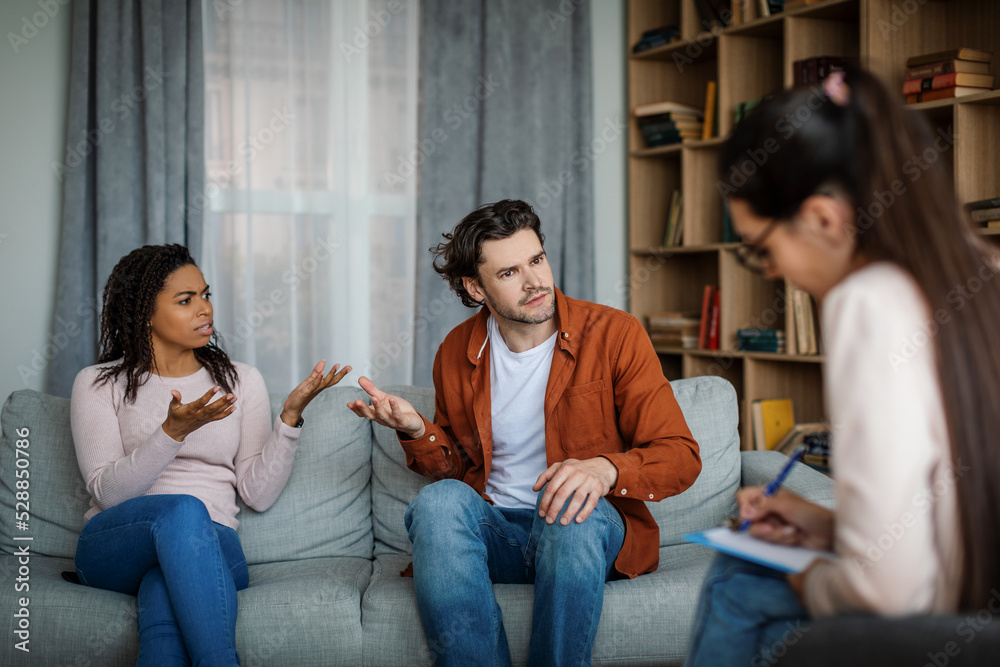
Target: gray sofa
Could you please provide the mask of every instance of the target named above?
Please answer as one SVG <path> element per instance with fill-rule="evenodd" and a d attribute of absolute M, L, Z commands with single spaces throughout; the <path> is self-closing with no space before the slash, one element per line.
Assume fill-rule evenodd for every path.
<path fill-rule="evenodd" d="M 290 481 L 274 507 L 260 514 L 241 506 L 239 531 L 250 568 L 250 587 L 240 593 L 237 641 L 243 666 L 429 665 L 434 650 L 462 640 L 462 627 L 445 636 L 425 639 L 417 612 L 411 579 L 398 576 L 408 563 L 410 545 L 402 522 L 405 507 L 427 480 L 408 470 L 394 432 L 353 416 L 345 404 L 363 395 L 359 389 L 336 387 L 322 394 L 306 411 L 306 420 Z M 0 474 L 0 665 L 133 665 L 138 651 L 134 597 L 70 584 L 60 574 L 70 569 L 88 500 L 76 463 L 69 422 L 69 401 L 28 390 L 14 392 L 3 406 Z M 704 471 L 686 493 L 649 505 L 661 528 L 660 569 L 636 579 L 609 583 L 593 655 L 595 665 L 678 664 L 683 658 L 700 584 L 713 552 L 684 542 L 683 534 L 720 524 L 734 507 L 734 493 L 742 483 L 762 484 L 775 475 L 785 457 L 772 452 L 739 453 L 737 396 L 728 381 L 706 377 L 673 382 L 676 397 L 701 448 Z M 496 585 L 514 662 L 525 663 L 531 620 L 532 586 Z M 786 486 L 828 506 L 834 493 L 829 478 L 799 465 Z M 409 400 L 424 414 L 433 414 L 433 390 L 413 387 L 388 388 Z M 27 529 L 17 525 L 17 470 L 29 470 Z M 25 637 L 14 633 L 26 623 L 29 654 L 13 647 Z M 13 555 L 27 544 L 29 557 Z M 274 396 L 271 410 L 277 410 L 282 398 Z"/>

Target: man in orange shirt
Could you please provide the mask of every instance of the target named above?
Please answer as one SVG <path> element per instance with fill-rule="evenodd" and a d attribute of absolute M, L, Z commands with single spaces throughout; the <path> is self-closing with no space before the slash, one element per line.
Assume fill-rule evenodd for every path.
<path fill-rule="evenodd" d="M 644 329 L 634 317 L 619 310 L 567 297 L 554 287 L 537 216 L 526 202 L 506 200 L 482 206 L 464 218 L 436 249 L 435 268 L 469 307 L 486 306 L 447 335 L 434 362 L 436 416 L 431 423 L 403 399 L 383 393 L 365 377 L 359 382 L 371 398 L 371 406 L 359 400 L 348 405 L 358 415 L 395 429 L 412 470 L 437 481 L 423 488 L 406 512 L 405 520 L 413 546 L 413 568 L 418 605 L 426 636 L 441 665 L 510 664 L 510 654 L 492 583 L 534 583 L 535 591 L 528 665 L 589 664 L 602 607 L 604 582 L 656 570 L 660 532 L 644 503 L 681 493 L 695 481 L 702 467 L 697 447 Z M 469 628 L 462 640 L 442 649 L 436 640 L 457 623 Z"/>

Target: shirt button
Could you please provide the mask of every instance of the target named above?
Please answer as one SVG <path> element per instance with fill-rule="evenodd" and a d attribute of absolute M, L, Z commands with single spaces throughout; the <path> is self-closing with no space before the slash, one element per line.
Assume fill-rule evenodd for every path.
<path fill-rule="evenodd" d="M 621 491 L 621 495 L 626 495 L 627 490 L 623 488 Z"/>
<path fill-rule="evenodd" d="M 433 442 L 436 440 L 436 436 L 435 435 L 431 435 L 429 438 L 429 441 Z"/>
<path fill-rule="evenodd" d="M 653 500 L 654 496 L 653 494 L 649 494 L 649 499 Z"/>
<path fill-rule="evenodd" d="M 570 338 L 569 337 L 569 334 L 565 332 L 563 334 L 563 338 L 566 339 Z"/>

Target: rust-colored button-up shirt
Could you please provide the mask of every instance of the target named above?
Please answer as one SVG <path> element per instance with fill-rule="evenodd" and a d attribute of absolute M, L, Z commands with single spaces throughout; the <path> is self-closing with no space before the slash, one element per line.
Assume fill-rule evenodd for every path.
<path fill-rule="evenodd" d="M 697 447 L 646 333 L 636 318 L 620 310 L 566 297 L 556 289 L 558 335 L 544 400 L 545 444 L 548 465 L 571 458 L 583 460 L 603 455 L 618 468 L 617 484 L 606 497 L 626 520 L 626 536 L 614 568 L 629 578 L 657 569 L 660 532 L 644 501 L 656 501 L 682 492 L 694 483 L 702 467 Z M 451 331 L 438 350 L 433 368 L 436 413 L 433 424 L 424 417 L 426 432 L 419 440 L 400 436 L 409 468 L 431 479 L 462 479 L 490 501 L 483 491 L 491 469 L 492 441 L 488 309 L 484 309 Z"/>

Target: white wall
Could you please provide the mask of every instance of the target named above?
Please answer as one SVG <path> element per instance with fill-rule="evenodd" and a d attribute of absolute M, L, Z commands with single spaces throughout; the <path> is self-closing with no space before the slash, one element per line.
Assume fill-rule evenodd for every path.
<path fill-rule="evenodd" d="M 54 0 L 40 4 L 38 0 L 5 0 L 0 3 L 0 165 L 0 308 L 3 323 L 0 327 L 0 401 L 17 388 L 43 389 L 43 373 L 23 378 L 17 367 L 29 368 L 33 354 L 41 354 L 48 339 L 53 314 L 62 191 L 51 165 L 63 161 L 69 77 L 71 5 Z M 12 44 L 11 33 L 17 36 Z"/>
<path fill-rule="evenodd" d="M 19 369 L 30 369 L 33 356 L 42 354 L 49 339 L 54 304 L 62 189 L 50 165 L 63 161 L 69 77 L 71 4 L 56 0 L 3 0 L 0 4 L 0 138 L 0 304 L 4 324 L 0 329 L 0 401 L 17 388 L 44 389 L 44 373 L 24 375 Z M 627 133 L 613 130 L 627 121 L 625 106 L 625 0 L 595 0 L 591 3 L 592 28 L 594 147 L 595 265 L 596 301 L 625 309 L 627 296 L 620 290 L 626 275 L 626 169 Z M 10 33 L 20 36 L 12 45 Z"/>
<path fill-rule="evenodd" d="M 626 63 L 625 0 L 591 0 L 594 137 L 608 140 L 604 142 L 605 148 L 594 161 L 595 275 L 596 286 L 595 301 L 623 309 L 627 308 L 626 280 L 627 270 L 627 219 L 626 184 L 627 129 L 623 127 L 627 122 L 626 99 Z"/>

